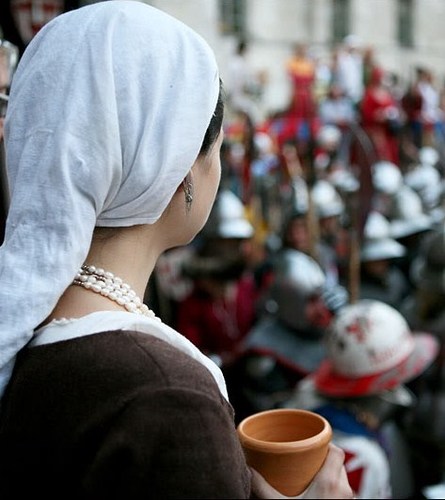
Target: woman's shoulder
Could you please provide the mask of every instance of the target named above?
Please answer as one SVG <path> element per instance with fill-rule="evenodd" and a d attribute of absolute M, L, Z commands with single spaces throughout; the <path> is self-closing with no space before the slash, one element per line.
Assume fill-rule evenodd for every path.
<path fill-rule="evenodd" d="M 70 341 L 53 344 L 53 348 L 57 350 L 53 355 L 65 360 L 73 370 L 80 370 L 84 373 L 90 373 L 92 379 L 97 377 L 106 376 L 108 380 L 124 380 L 133 385 L 142 385 L 157 389 L 161 387 L 192 388 L 198 388 L 206 393 L 215 393 L 219 391 L 209 371 L 202 363 L 171 343 L 148 333 L 131 330 L 115 330 L 77 338 Z"/>

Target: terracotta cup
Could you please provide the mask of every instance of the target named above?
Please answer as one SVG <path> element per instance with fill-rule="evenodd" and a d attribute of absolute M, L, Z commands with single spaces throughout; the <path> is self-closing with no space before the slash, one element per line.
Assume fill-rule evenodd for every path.
<path fill-rule="evenodd" d="M 332 436 L 332 429 L 328 421 L 321 416 L 311 411 L 296 409 L 273 409 L 254 414 L 241 421 L 237 429 L 239 438 L 245 454 L 247 463 L 261 474 L 271 486 L 286 496 L 296 496 L 303 492 L 308 486 L 324 462 Z"/>

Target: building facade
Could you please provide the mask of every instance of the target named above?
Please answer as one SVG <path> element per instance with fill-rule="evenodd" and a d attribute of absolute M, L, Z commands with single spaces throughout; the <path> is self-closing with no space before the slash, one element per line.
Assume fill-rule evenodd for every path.
<path fill-rule="evenodd" d="M 227 65 L 238 39 L 246 39 L 249 47 L 248 58 L 254 67 L 267 70 L 268 80 L 264 96 L 264 105 L 270 110 L 278 109 L 287 102 L 289 90 L 285 70 L 285 62 L 290 56 L 293 45 L 297 42 L 306 43 L 315 57 L 327 60 L 334 49 L 347 34 L 354 34 L 359 38 L 363 47 L 372 47 L 377 62 L 399 77 L 402 85 L 407 84 L 414 76 L 416 66 L 424 66 L 434 74 L 436 86 L 442 88 L 445 78 L 445 0 L 152 0 L 148 3 L 168 12 L 190 25 L 207 39 L 216 53 L 224 79 Z"/>

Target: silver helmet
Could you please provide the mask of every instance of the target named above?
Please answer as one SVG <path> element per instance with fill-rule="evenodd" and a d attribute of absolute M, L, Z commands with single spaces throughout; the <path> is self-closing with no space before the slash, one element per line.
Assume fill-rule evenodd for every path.
<path fill-rule="evenodd" d="M 286 249 L 279 253 L 274 264 L 274 278 L 270 288 L 270 299 L 267 305 L 269 311 L 275 312 L 276 317 L 295 330 L 303 330 L 309 326 L 305 312 L 305 307 L 308 300 L 317 294 L 321 296 L 326 279 L 322 269 L 316 261 L 309 256 L 296 250 L 290 249 Z"/>
<path fill-rule="evenodd" d="M 419 160 L 422 165 L 427 165 L 436 166 L 439 161 L 440 157 L 439 152 L 434 148 L 430 146 L 423 146 L 419 151 Z"/>
<path fill-rule="evenodd" d="M 342 132 L 337 126 L 333 125 L 325 125 L 321 127 L 316 136 L 316 139 L 318 146 L 326 148 L 330 150 L 337 149 L 339 144 L 342 137 Z"/>
<path fill-rule="evenodd" d="M 426 231 L 430 229 L 432 225 L 432 219 L 424 210 L 420 197 L 413 189 L 406 185 L 402 185 L 393 198 L 390 221 L 391 223 L 391 235 L 395 240 Z"/>
<path fill-rule="evenodd" d="M 423 206 L 426 211 L 429 211 L 435 207 L 439 203 L 441 184 L 441 176 L 438 170 L 430 164 L 418 164 L 415 168 L 405 174 L 404 179 L 405 183 L 415 191 L 420 197 Z"/>
<path fill-rule="evenodd" d="M 371 169 L 373 185 L 376 191 L 382 193 L 391 195 L 397 192 L 403 182 L 403 177 L 399 167 L 392 162 L 384 160 L 386 161 L 379 161 L 373 164 Z"/>
<path fill-rule="evenodd" d="M 182 269 L 185 276 L 192 279 L 205 277 L 224 281 L 236 279 L 241 275 L 246 265 L 246 256 L 244 250 L 244 242 L 254 236 L 254 228 L 245 215 L 245 207 L 239 198 L 231 191 L 227 189 L 222 189 L 217 196 L 208 219 L 197 240 L 198 245 L 193 255 L 183 264 Z"/>
<path fill-rule="evenodd" d="M 391 259 L 401 257 L 405 255 L 406 251 L 405 247 L 392 238 L 390 234 L 390 222 L 383 215 L 376 211 L 371 211 L 368 216 L 364 230 L 364 235 L 360 257 L 362 262 Z"/>
<path fill-rule="evenodd" d="M 254 233 L 254 228 L 246 216 L 246 210 L 241 200 L 229 189 L 223 189 L 218 193 L 207 222 L 202 231 L 202 235 L 206 237 L 220 238 L 247 239 L 253 237 Z"/>
<path fill-rule="evenodd" d="M 311 191 L 311 198 L 313 202 L 317 216 L 323 218 L 342 215 L 345 207 L 342 199 L 339 193 L 336 189 L 330 182 L 321 179 L 317 181 Z"/>

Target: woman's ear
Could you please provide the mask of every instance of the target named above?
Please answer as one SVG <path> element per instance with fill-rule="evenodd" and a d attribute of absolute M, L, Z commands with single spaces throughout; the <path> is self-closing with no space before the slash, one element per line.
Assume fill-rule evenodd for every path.
<path fill-rule="evenodd" d="M 182 188 L 184 192 L 186 212 L 190 212 L 193 199 L 194 190 L 191 173 L 189 172 L 184 179 L 182 183 Z"/>

